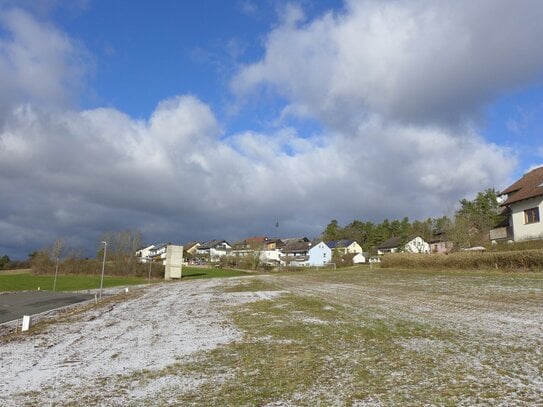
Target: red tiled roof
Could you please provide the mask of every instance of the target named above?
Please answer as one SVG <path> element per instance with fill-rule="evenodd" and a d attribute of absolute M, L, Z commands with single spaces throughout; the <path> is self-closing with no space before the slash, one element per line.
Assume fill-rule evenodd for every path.
<path fill-rule="evenodd" d="M 501 204 L 503 207 L 519 201 L 539 196 L 543 196 L 543 167 L 539 167 L 527 173 L 520 179 L 504 190 L 500 194 L 507 194 L 508 196 L 507 200 Z"/>

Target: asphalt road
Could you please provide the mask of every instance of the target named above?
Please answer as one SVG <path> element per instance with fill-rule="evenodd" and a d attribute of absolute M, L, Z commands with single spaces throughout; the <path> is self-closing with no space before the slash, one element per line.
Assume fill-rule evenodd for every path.
<path fill-rule="evenodd" d="M 21 318 L 25 315 L 32 315 L 88 300 L 94 298 L 94 294 L 85 294 L 65 293 L 41 291 L 34 291 L 32 292 L 27 292 L 3 294 L 0 295 L 0 323 L 6 322 Z"/>

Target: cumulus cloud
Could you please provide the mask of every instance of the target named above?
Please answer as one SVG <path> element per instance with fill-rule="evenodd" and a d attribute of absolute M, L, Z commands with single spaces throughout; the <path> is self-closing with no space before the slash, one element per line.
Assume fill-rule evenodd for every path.
<path fill-rule="evenodd" d="M 44 106 L 55 107 L 65 107 L 70 104 L 76 96 L 82 85 L 82 79 L 90 61 L 88 53 L 66 35 L 51 25 L 37 20 L 26 12 L 16 9 L 4 9 L 0 8 L 0 26 L 8 33 L 0 41 L 0 118 L 6 115 L 9 110 L 21 103 L 30 102 Z"/>
<path fill-rule="evenodd" d="M 0 250 L 35 249 L 61 235 L 76 245 L 91 247 L 103 230 L 139 228 L 148 239 L 178 241 L 213 238 L 240 238 L 252 234 L 317 235 L 332 217 L 342 220 L 440 216 L 459 199 L 487 187 L 504 185 L 516 162 L 513 153 L 484 139 L 477 132 L 476 119 L 480 109 L 496 95 L 537 79 L 542 71 L 542 55 L 535 47 L 541 32 L 541 5 L 528 1 L 515 9 L 510 2 L 435 2 L 423 1 L 349 2 L 342 12 L 331 12 L 307 22 L 300 8 L 286 8 L 282 22 L 267 35 L 264 58 L 242 68 L 231 82 L 235 94 L 246 97 L 268 86 L 287 99 L 275 130 L 265 133 L 252 130 L 229 134 L 217 119 L 212 108 L 196 96 L 182 95 L 159 102 L 148 118 L 137 120 L 112 107 L 87 110 L 66 107 L 85 71 L 80 63 L 85 53 L 66 34 L 19 11 L 4 12 L 0 20 L 10 36 L 0 38 L 0 191 Z M 289 116 L 315 119 L 324 130 L 310 136 L 287 124 Z M 48 79 L 45 84 L 30 81 L 35 75 Z M 58 108 L 52 109 L 43 101 L 50 101 Z"/>
<path fill-rule="evenodd" d="M 368 112 L 378 113 L 390 120 L 421 123 L 453 123 L 473 117 L 487 103 L 502 92 L 543 79 L 543 54 L 538 50 L 537 41 L 543 34 L 543 8 L 538 0 L 524 1 L 521 5 L 505 0 L 438 2 L 427 0 L 403 1 L 353 1 L 348 2 L 345 11 L 328 13 L 312 21 L 304 21 L 301 13 L 289 12 L 280 25 L 269 34 L 265 43 L 265 56 L 259 61 L 243 68 L 232 82 L 232 89 L 239 94 L 250 92 L 258 86 L 270 86 L 317 117 L 333 124 L 349 122 Z"/>
<path fill-rule="evenodd" d="M 341 175 L 341 166 L 321 163 L 337 154 L 322 148 L 310 148 L 292 131 L 283 130 L 274 138 L 276 145 L 267 145 L 268 135 L 249 133 L 236 135 L 228 142 L 221 141 L 219 127 L 209 107 L 193 96 L 181 96 L 160 103 L 148 121 L 136 121 L 113 109 L 100 109 L 78 112 L 51 112 L 26 105 L 16 109 L 0 135 L 0 187 L 9 200 L 0 203 L 0 213 L 5 221 L 0 224 L 0 236 L 12 236 L 6 240 L 39 242 L 47 231 L 59 230 L 71 233 L 84 227 L 90 228 L 84 235 L 96 237 L 102 229 L 131 227 L 161 235 L 181 238 L 212 237 L 210 232 L 239 234 L 241 229 L 256 232 L 259 227 L 270 229 L 279 215 L 297 217 L 298 208 L 307 208 L 306 203 L 329 182 Z M 282 152 L 287 144 L 297 156 Z M 28 229 L 33 222 L 32 229 L 38 232 L 33 240 Z M 306 214 L 296 221 L 302 223 L 311 217 Z M 289 200 L 289 205 L 277 204 L 282 200 Z M 156 231 L 157 224 L 163 231 Z"/>
<path fill-rule="evenodd" d="M 418 128 L 388 128 L 378 121 L 370 123 L 362 130 L 366 139 L 337 135 L 321 141 L 303 139 L 292 129 L 280 129 L 277 134 L 240 133 L 224 141 L 216 120 L 209 107 L 194 97 L 182 96 L 160 103 L 148 121 L 137 121 L 113 109 L 100 109 L 78 112 L 50 112 L 23 105 L 15 111 L 0 136 L 0 188 L 8 199 L 0 202 L 0 235 L 6 239 L 3 244 L 14 243 L 38 244 L 48 239 L 53 231 L 85 244 L 106 229 L 139 228 L 149 235 L 181 239 L 240 236 L 244 233 L 272 233 L 275 220 L 280 219 L 285 232 L 316 234 L 332 214 L 342 213 L 362 218 L 367 214 L 425 214 L 428 210 L 439 211 L 447 199 L 505 176 L 510 167 L 501 165 L 499 172 L 493 169 L 497 160 L 507 161 L 500 149 L 472 139 L 465 140 L 452 138 L 436 129 L 429 129 L 422 134 Z M 402 148 L 395 140 L 401 137 L 410 149 Z M 420 155 L 425 160 L 412 160 L 413 155 Z M 389 147 L 382 150 L 383 140 Z"/>

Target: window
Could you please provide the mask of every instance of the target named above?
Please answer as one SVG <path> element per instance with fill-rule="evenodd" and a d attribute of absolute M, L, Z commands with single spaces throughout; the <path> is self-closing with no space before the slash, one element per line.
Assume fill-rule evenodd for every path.
<path fill-rule="evenodd" d="M 539 209 L 540 208 L 536 207 L 535 208 L 531 208 L 524 211 L 525 219 L 525 224 L 536 223 L 540 221 L 539 213 Z"/>

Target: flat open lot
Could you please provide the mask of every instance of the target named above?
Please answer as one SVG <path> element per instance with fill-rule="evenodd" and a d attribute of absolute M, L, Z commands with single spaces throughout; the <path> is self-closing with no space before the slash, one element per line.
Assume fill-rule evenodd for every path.
<path fill-rule="evenodd" d="M 338 405 L 541 405 L 543 401 L 543 300 L 541 273 L 522 274 L 377 270 L 341 270 L 221 279 L 185 281 L 178 283 L 156 285 L 53 322 L 39 326 L 30 334 L 4 337 L 0 349 L 0 405 L 42 404 L 167 405 Z"/>

